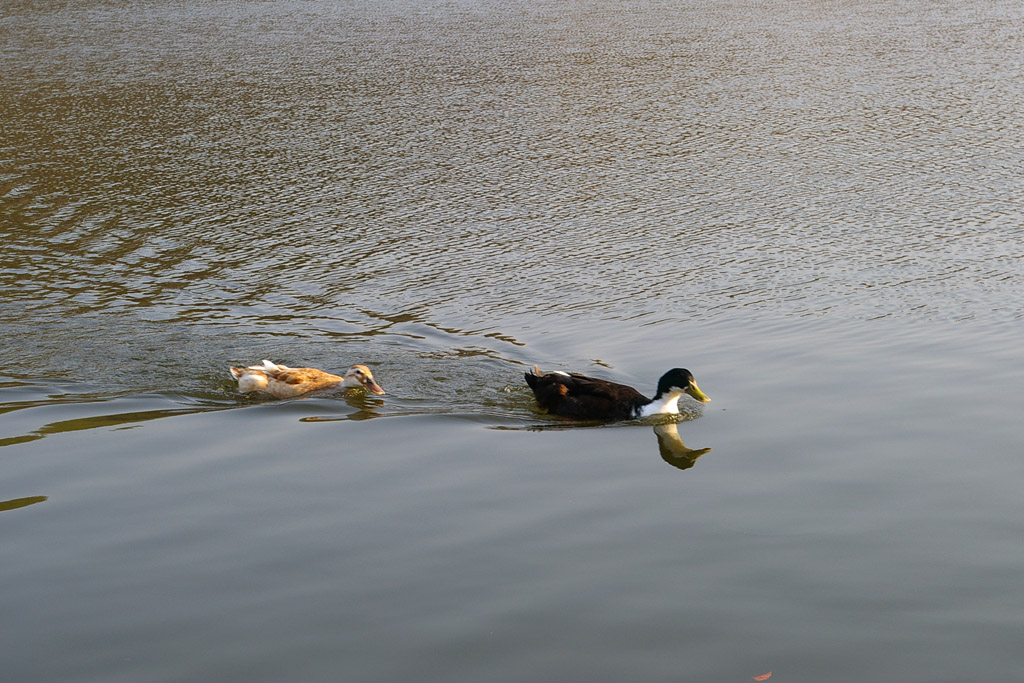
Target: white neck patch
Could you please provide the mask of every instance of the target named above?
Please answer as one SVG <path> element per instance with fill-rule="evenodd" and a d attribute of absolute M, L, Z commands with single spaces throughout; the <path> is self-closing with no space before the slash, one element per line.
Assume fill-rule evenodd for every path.
<path fill-rule="evenodd" d="M 674 390 L 665 394 L 660 398 L 641 408 L 638 415 L 639 418 L 644 418 L 656 415 L 669 414 L 679 414 L 678 400 L 681 396 L 683 392 Z"/>

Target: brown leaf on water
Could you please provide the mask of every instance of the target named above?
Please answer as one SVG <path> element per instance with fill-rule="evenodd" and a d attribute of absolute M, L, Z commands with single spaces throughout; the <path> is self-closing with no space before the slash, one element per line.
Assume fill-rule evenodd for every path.
<path fill-rule="evenodd" d="M 767 673 L 753 677 L 753 680 L 758 681 L 765 681 L 769 679 L 772 675 L 772 672 L 767 672 Z"/>

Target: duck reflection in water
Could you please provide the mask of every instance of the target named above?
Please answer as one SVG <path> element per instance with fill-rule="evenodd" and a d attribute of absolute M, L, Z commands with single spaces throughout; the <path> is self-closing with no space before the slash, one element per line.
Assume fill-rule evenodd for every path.
<path fill-rule="evenodd" d="M 701 456 L 711 451 L 710 447 L 694 449 L 687 447 L 678 433 L 678 423 L 672 422 L 654 425 L 653 429 L 658 439 L 659 453 L 664 461 L 677 469 L 684 470 L 691 468 Z M 551 430 L 586 428 L 598 428 L 604 426 L 591 422 L 560 425 L 535 425 L 526 427 L 525 430 L 540 432 Z M 516 428 L 495 426 L 491 429 L 522 429 Z"/>
<path fill-rule="evenodd" d="M 23 508 L 38 503 L 46 501 L 49 498 L 46 496 L 32 496 L 4 501 L 0 501 L 0 511 L 5 511 Z"/>
<path fill-rule="evenodd" d="M 660 454 L 663 460 L 674 467 L 683 470 L 691 468 L 701 456 L 713 449 L 709 448 L 692 449 L 686 446 L 678 432 L 678 424 L 673 422 L 654 426 L 654 431 L 657 436 Z"/>

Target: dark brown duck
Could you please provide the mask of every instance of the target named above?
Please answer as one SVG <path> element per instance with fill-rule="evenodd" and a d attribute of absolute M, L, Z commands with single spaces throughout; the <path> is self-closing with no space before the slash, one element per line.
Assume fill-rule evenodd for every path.
<path fill-rule="evenodd" d="M 691 373 L 687 369 L 676 368 L 669 371 L 660 378 L 654 398 L 648 398 L 633 388 L 625 385 L 576 373 L 555 372 L 543 373 L 535 366 L 532 372 L 525 373 L 526 382 L 533 391 L 540 406 L 550 413 L 578 420 L 624 420 L 645 418 L 655 415 L 679 413 L 678 400 L 684 393 L 703 403 L 711 400 L 698 388 Z"/>

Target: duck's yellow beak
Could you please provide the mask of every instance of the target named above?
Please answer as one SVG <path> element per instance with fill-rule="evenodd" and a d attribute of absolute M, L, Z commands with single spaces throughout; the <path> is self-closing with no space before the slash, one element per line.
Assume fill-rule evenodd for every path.
<path fill-rule="evenodd" d="M 704 394 L 694 382 L 691 382 L 689 386 L 683 391 L 700 402 L 710 402 L 711 399 Z"/>
<path fill-rule="evenodd" d="M 363 382 L 365 389 L 373 393 L 373 394 L 382 395 L 386 393 L 373 379 L 368 379 Z"/>

